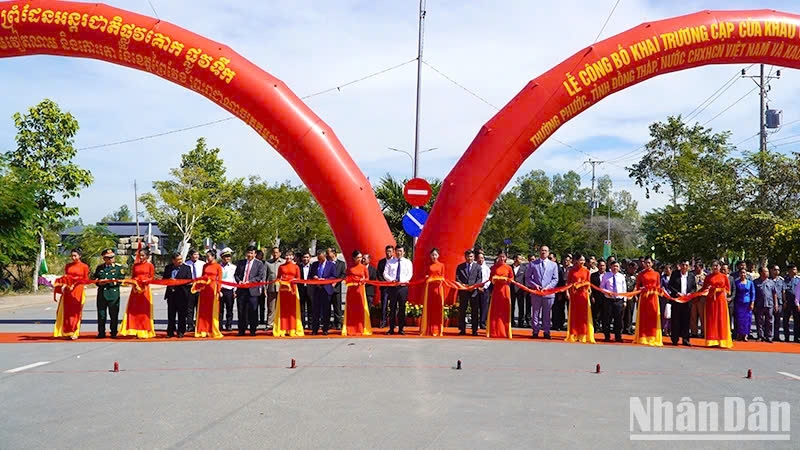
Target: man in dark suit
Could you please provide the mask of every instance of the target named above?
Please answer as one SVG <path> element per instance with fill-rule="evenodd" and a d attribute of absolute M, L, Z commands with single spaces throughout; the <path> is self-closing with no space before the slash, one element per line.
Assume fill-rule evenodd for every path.
<path fill-rule="evenodd" d="M 312 286 L 303 284 L 299 284 L 298 289 L 301 311 L 301 315 L 304 328 L 309 328 L 312 308 Z M 300 278 L 303 280 L 311 279 L 312 275 L 311 269 L 311 257 L 309 253 L 305 251 L 300 258 L 301 262 L 299 266 L 300 272 Z"/>
<path fill-rule="evenodd" d="M 690 346 L 690 319 L 691 311 L 689 303 L 679 303 L 670 299 L 671 317 L 671 332 L 670 334 L 673 345 L 677 345 L 680 337 L 684 346 Z M 669 293 L 674 297 L 690 294 L 697 291 L 697 287 L 695 275 L 689 268 L 689 260 L 682 260 L 679 266 L 679 270 L 673 272 L 669 279 L 668 286 Z"/>
<path fill-rule="evenodd" d="M 368 280 L 378 281 L 378 276 L 377 271 L 375 267 L 371 265 L 371 256 L 366 253 L 362 255 L 362 262 L 368 269 Z M 376 292 L 376 286 L 371 284 L 365 284 L 365 293 L 367 300 L 367 304 L 370 308 L 373 304 Z"/>
<path fill-rule="evenodd" d="M 179 338 L 183 338 L 186 331 L 186 315 L 191 294 L 190 289 L 192 284 L 187 284 L 176 286 L 166 286 L 165 297 L 168 307 L 168 314 L 167 337 L 173 337 L 176 331 Z M 191 280 L 193 277 L 190 266 L 184 265 L 182 255 L 178 252 L 172 253 L 172 262 L 165 267 L 162 276 L 163 279 L 180 279 Z M 176 315 L 177 317 L 177 328 L 176 325 Z"/>
<path fill-rule="evenodd" d="M 238 288 L 236 296 L 237 302 L 238 324 L 238 335 L 243 336 L 249 324 L 251 336 L 255 336 L 259 321 L 258 311 L 259 303 L 259 297 L 263 291 L 263 287 L 252 287 L 248 288 Z M 263 262 L 255 258 L 256 250 L 255 246 L 248 246 L 246 252 L 246 259 L 238 262 L 235 274 L 235 280 L 239 283 L 264 282 L 266 278 L 266 270 Z"/>
<path fill-rule="evenodd" d="M 334 292 L 331 301 L 333 311 L 334 325 L 334 330 L 341 330 L 343 318 L 342 301 L 342 281 L 333 285 Z M 334 278 L 339 279 L 344 279 L 346 268 L 345 262 L 337 258 L 337 250 L 334 248 L 327 248 L 327 259 L 334 264 L 335 269 Z"/>
<path fill-rule="evenodd" d="M 313 286 L 312 309 L 311 325 L 312 335 L 318 334 L 321 321 L 322 331 L 322 335 L 327 335 L 330 325 L 331 305 L 331 301 L 334 294 L 334 287 L 329 284 Z M 336 271 L 335 264 L 326 258 L 326 251 L 320 249 L 317 253 L 317 261 L 311 264 L 310 269 L 311 279 L 315 280 L 336 279 L 335 272 Z"/>
<path fill-rule="evenodd" d="M 377 275 L 379 281 L 386 281 L 383 275 L 386 267 L 387 261 L 391 260 L 394 256 L 394 245 L 387 245 L 385 248 L 386 257 L 379 260 L 377 267 Z M 391 290 L 385 287 L 380 289 L 382 317 L 381 317 L 380 328 L 385 328 L 387 325 L 387 306 L 389 302 L 389 291 Z"/>
<path fill-rule="evenodd" d="M 603 311 L 606 296 L 598 290 L 592 289 L 591 292 L 592 300 L 591 309 L 593 320 L 594 329 L 599 330 L 603 329 Z M 606 262 L 602 258 L 597 261 L 597 268 L 598 270 L 590 275 L 590 282 L 593 286 L 600 287 L 603 276 L 606 272 Z"/>
<path fill-rule="evenodd" d="M 459 335 L 466 335 L 466 316 L 467 306 L 469 305 L 471 309 L 472 336 L 477 336 L 480 319 L 479 308 L 479 298 L 477 289 L 473 289 L 469 291 L 463 290 L 458 291 L 459 305 Z M 471 250 L 465 251 L 465 262 L 456 267 L 456 278 L 459 283 L 466 286 L 470 286 L 478 284 L 482 282 L 482 271 L 480 265 L 475 262 L 475 253 Z"/>
<path fill-rule="evenodd" d="M 518 312 L 517 326 L 521 328 L 528 326 L 526 319 L 531 309 L 530 298 L 527 292 L 512 284 L 511 287 L 512 303 L 511 312 L 513 324 L 514 309 L 514 305 L 516 305 Z M 524 286 L 527 266 L 522 255 L 518 254 L 514 258 L 512 268 L 514 275 L 514 281 Z"/>

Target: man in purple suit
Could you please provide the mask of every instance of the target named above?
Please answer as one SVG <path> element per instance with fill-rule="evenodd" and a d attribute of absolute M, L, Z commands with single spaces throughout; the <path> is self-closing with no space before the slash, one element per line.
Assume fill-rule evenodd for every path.
<path fill-rule="evenodd" d="M 531 289 L 540 290 L 548 290 L 556 287 L 559 280 L 558 269 L 558 265 L 549 259 L 549 247 L 545 246 L 541 246 L 539 252 L 539 259 L 529 263 L 525 276 L 526 285 Z M 531 294 L 531 300 L 532 306 L 531 323 L 533 332 L 532 338 L 538 338 L 539 330 L 543 329 L 545 339 L 550 339 L 551 319 L 551 312 L 555 295 L 539 296 Z"/>
<path fill-rule="evenodd" d="M 330 284 L 314 286 L 314 293 L 312 299 L 312 310 L 311 325 L 312 335 L 317 335 L 320 327 L 321 320 L 322 335 L 327 335 L 330 325 L 331 307 L 331 303 L 334 293 L 334 287 Z M 327 260 L 325 250 L 319 250 L 317 253 L 317 261 L 311 264 L 309 271 L 310 278 L 314 280 L 336 279 L 336 271 L 335 262 Z"/>

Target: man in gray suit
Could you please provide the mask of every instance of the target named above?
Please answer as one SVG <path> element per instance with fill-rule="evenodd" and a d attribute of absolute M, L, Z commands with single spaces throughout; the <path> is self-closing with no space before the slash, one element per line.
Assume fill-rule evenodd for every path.
<path fill-rule="evenodd" d="M 549 247 L 545 246 L 541 246 L 539 252 L 539 259 L 529 263 L 525 276 L 526 284 L 529 288 L 537 290 L 545 290 L 555 288 L 559 282 L 558 265 L 549 259 Z M 531 321 L 533 333 L 532 338 L 538 338 L 539 330 L 543 329 L 545 339 L 550 339 L 551 317 L 551 313 L 555 295 L 541 296 L 531 294 L 532 311 L 531 316 Z"/>
<path fill-rule="evenodd" d="M 518 313 L 517 326 L 521 328 L 527 326 L 528 321 L 531 308 L 530 297 L 527 292 L 515 285 L 511 285 L 511 296 L 512 304 L 511 311 L 513 324 L 514 310 L 516 304 Z M 514 281 L 525 286 L 525 275 L 527 268 L 527 264 L 522 255 L 518 254 L 514 257 L 512 268 L 514 275 Z"/>
<path fill-rule="evenodd" d="M 251 335 L 255 335 L 258 325 L 258 300 L 262 290 L 261 286 L 256 287 L 244 288 L 238 288 L 236 293 L 238 322 L 238 335 L 243 336 L 249 325 Z M 265 267 L 263 262 L 255 258 L 256 252 L 255 246 L 249 246 L 246 250 L 246 259 L 237 262 L 236 269 L 234 276 L 236 282 L 242 284 L 256 282 L 264 282 L 266 275 Z"/>
<path fill-rule="evenodd" d="M 271 252 L 272 258 L 265 262 L 266 272 L 266 281 L 275 281 L 277 278 L 278 268 L 286 262 L 281 256 L 281 250 L 277 247 L 273 247 Z M 273 330 L 274 318 L 274 314 L 278 292 L 278 284 L 275 283 L 267 286 L 267 307 L 266 330 Z"/>
<path fill-rule="evenodd" d="M 466 316 L 467 306 L 470 305 L 471 309 L 471 313 L 472 335 L 477 337 L 480 320 L 479 299 L 477 288 L 470 291 L 462 290 L 458 291 L 459 311 L 459 335 L 466 335 Z M 456 267 L 456 278 L 459 283 L 466 286 L 470 286 L 478 284 L 482 282 L 482 273 L 481 266 L 475 262 L 475 253 L 471 250 L 465 251 L 465 262 Z"/>

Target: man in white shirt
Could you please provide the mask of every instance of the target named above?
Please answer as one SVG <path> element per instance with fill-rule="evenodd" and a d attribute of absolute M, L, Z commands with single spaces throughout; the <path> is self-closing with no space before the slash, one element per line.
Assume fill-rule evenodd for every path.
<path fill-rule="evenodd" d="M 389 329 L 386 334 L 390 335 L 394 334 L 395 323 L 397 323 L 398 329 L 398 334 L 404 335 L 405 312 L 408 293 L 408 286 L 395 286 L 389 288 L 390 307 L 388 312 L 389 316 Z M 394 257 L 387 261 L 383 276 L 386 281 L 392 281 L 402 283 L 407 283 L 411 280 L 413 273 L 413 266 L 410 260 L 404 258 L 404 249 L 401 245 L 395 247 Z"/>
<path fill-rule="evenodd" d="M 202 277 L 203 270 L 205 262 L 199 258 L 199 252 L 195 249 L 190 249 L 188 253 L 188 258 L 185 264 L 190 267 L 192 274 L 192 278 L 195 279 Z M 194 319 L 195 317 L 195 312 L 198 301 L 199 293 L 190 294 L 189 301 L 187 307 L 186 321 L 187 325 L 187 332 L 192 333 L 195 329 Z"/>
<path fill-rule="evenodd" d="M 301 312 L 303 323 L 305 328 L 310 328 L 311 325 L 310 320 L 312 308 L 312 295 L 310 286 L 303 284 L 297 285 L 300 302 Z M 314 274 L 311 271 L 311 256 L 309 252 L 304 252 L 301 258 L 301 262 L 299 266 L 300 270 L 300 276 L 302 280 L 308 280 L 312 278 Z"/>
<path fill-rule="evenodd" d="M 234 302 L 235 296 L 235 287 L 232 285 L 227 285 L 223 284 L 221 287 L 221 293 L 219 313 L 219 322 L 221 330 L 226 331 L 230 331 L 232 327 Z M 235 275 L 236 269 L 236 265 L 231 262 L 232 250 L 227 247 L 221 252 L 222 282 L 236 283 Z"/>
<path fill-rule="evenodd" d="M 488 316 L 489 302 L 491 295 L 490 291 L 491 285 L 491 269 L 485 260 L 485 256 L 482 250 L 477 253 L 477 262 L 481 268 L 482 278 L 484 281 L 483 287 L 479 289 L 480 320 L 480 330 L 486 330 L 486 321 Z"/>
<path fill-rule="evenodd" d="M 623 314 L 627 301 L 625 297 L 612 295 L 605 293 L 607 299 L 603 313 L 603 318 L 605 342 L 610 342 L 611 326 L 611 322 L 614 321 L 614 333 L 616 342 L 622 342 Z M 626 281 L 625 275 L 619 272 L 620 267 L 619 262 L 613 261 L 610 266 L 610 272 L 604 273 L 600 286 L 603 290 L 618 294 L 627 292 Z"/>

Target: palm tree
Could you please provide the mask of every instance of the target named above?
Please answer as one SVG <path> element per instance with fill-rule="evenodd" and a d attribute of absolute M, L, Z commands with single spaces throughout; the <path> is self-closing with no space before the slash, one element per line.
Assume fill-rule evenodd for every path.
<path fill-rule="evenodd" d="M 407 179 L 400 180 L 387 173 L 384 177 L 382 177 L 374 188 L 376 197 L 382 209 L 383 214 L 398 245 L 403 245 L 408 248 L 413 240 L 403 231 L 402 221 L 404 216 L 411 207 L 405 199 L 403 193 L 403 189 Z M 430 210 L 441 188 L 442 182 L 436 178 L 430 181 L 432 192 L 432 196 L 428 203 L 422 208 L 430 212 Z"/>

